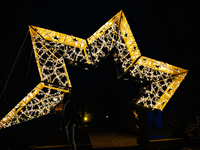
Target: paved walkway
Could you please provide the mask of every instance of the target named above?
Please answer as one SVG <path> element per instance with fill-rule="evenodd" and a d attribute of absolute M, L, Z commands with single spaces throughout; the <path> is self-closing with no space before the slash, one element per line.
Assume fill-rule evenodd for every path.
<path fill-rule="evenodd" d="M 142 147 L 137 144 L 137 137 L 131 134 L 126 134 L 117 129 L 116 125 L 112 124 L 114 125 L 100 125 L 90 126 L 86 127 L 87 132 L 89 136 L 92 146 L 93 149 L 98 150 L 149 150 L 146 148 Z M 192 148 L 182 147 L 184 148 L 178 149 L 178 150 L 200 150 L 200 148 Z M 177 150 L 177 149 L 169 149 L 172 150 Z"/>
<path fill-rule="evenodd" d="M 42 126 L 39 122 L 33 126 L 31 121 L 27 123 L 31 126 L 26 125 L 26 126 L 17 125 L 10 128 L 4 129 L 6 130 L 1 130 L 0 134 L 1 140 L 0 150 L 4 150 L 11 149 L 16 149 L 14 148 L 23 149 L 27 146 L 29 147 L 29 141 L 33 142 L 33 145 L 36 145 L 35 149 L 50 150 L 69 150 L 69 145 L 67 142 L 66 133 L 63 131 L 59 131 L 57 126 L 54 126 L 47 121 L 46 120 L 47 124 Z M 110 124 L 108 125 L 91 125 L 85 128 L 78 130 L 78 127 L 76 130 L 76 139 L 78 150 L 87 150 L 91 149 L 98 150 L 147 150 L 137 144 L 137 139 L 134 135 L 122 132 L 116 124 Z M 200 149 L 196 148 L 183 148 L 179 150 L 200 150 Z M 49 126 L 46 128 L 48 124 Z"/>
<path fill-rule="evenodd" d="M 100 126 L 92 126 L 86 127 L 86 129 L 90 138 L 90 139 L 93 149 L 108 148 L 132 147 L 139 146 L 137 143 L 137 139 L 135 136 L 122 133 L 123 132 L 118 131 L 115 125 L 111 125 L 107 126 L 103 125 L 98 125 Z"/>

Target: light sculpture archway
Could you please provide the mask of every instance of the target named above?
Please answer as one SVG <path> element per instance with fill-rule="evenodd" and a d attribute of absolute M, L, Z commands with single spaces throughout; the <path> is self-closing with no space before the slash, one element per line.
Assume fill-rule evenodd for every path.
<path fill-rule="evenodd" d="M 144 87 L 142 95 L 134 102 L 136 103 L 152 109 L 158 109 L 162 111 L 186 75 L 188 71 L 184 69 L 159 61 L 143 56 L 141 54 L 123 11 L 120 11 L 114 16 L 91 36 L 87 39 L 83 39 L 69 35 L 46 29 L 34 26 L 29 26 L 33 46 L 36 60 L 41 80 L 41 82 L 8 113 L 0 122 L 0 128 L 4 128 L 32 119 L 48 114 L 52 107 L 56 106 L 59 102 L 63 93 L 69 93 L 72 87 L 64 60 L 67 60 L 67 63 L 75 66 L 79 66 L 86 70 L 93 66 L 97 66 L 99 62 L 109 55 L 112 50 L 115 63 L 117 67 L 116 69 L 117 77 L 121 78 L 125 75 L 139 82 L 148 82 L 149 86 Z"/>

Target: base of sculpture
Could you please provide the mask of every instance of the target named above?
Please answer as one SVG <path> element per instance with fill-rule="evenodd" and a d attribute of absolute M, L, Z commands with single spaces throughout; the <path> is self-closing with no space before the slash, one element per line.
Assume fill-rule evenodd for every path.
<path fill-rule="evenodd" d="M 6 149 L 11 148 L 9 149 L 14 149 L 15 147 L 20 149 L 24 149 L 28 147 L 33 147 L 36 149 L 48 149 L 65 148 L 69 148 L 69 145 L 66 133 L 63 129 L 63 131 L 60 130 L 60 126 L 61 118 L 58 116 L 53 114 L 49 114 L 39 118 L 33 119 L 20 124 L 14 125 L 8 128 L 2 129 L 0 131 L 0 139 L 4 140 L 4 144 L 3 142 L 0 147 L 4 147 Z M 78 149 L 92 149 L 92 145 L 87 132 L 83 123 L 77 123 L 76 129 L 75 132 L 75 139 L 77 146 Z"/>
<path fill-rule="evenodd" d="M 137 140 L 137 144 L 141 145 L 142 146 L 152 150 L 163 149 L 173 149 L 171 148 L 175 149 L 182 148 L 184 144 L 184 142 L 182 138 L 176 138 L 162 139 L 148 140 L 138 137 Z"/>
<path fill-rule="evenodd" d="M 148 108 L 141 105 L 136 104 L 132 101 L 133 102 L 130 102 L 128 106 L 129 110 L 131 113 L 135 122 L 136 127 L 137 125 L 139 137 L 137 139 L 137 143 L 140 145 L 149 149 L 162 149 L 179 148 L 183 147 L 184 143 L 183 139 L 174 137 L 173 136 L 169 128 L 162 111 L 161 111 L 157 109 Z"/>

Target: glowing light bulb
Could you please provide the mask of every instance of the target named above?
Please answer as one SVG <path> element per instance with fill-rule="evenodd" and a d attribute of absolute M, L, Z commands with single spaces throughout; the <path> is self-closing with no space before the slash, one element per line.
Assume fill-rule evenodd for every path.
<path fill-rule="evenodd" d="M 88 118 L 86 117 L 84 117 L 84 121 L 88 121 Z"/>
<path fill-rule="evenodd" d="M 59 99 L 55 97 L 54 96 L 53 100 L 56 101 Z"/>

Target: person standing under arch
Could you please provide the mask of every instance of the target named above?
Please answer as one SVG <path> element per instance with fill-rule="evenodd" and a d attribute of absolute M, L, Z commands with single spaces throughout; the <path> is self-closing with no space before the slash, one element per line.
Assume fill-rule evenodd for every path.
<path fill-rule="evenodd" d="M 75 136 L 75 129 L 77 120 L 76 116 L 77 118 L 77 111 L 74 101 L 74 100 L 70 93 L 69 95 L 64 95 L 63 98 L 63 106 L 61 114 L 62 120 L 61 128 L 65 130 L 67 135 L 68 141 L 70 145 L 70 149 L 72 150 L 76 150 L 77 148 L 76 149 Z"/>

